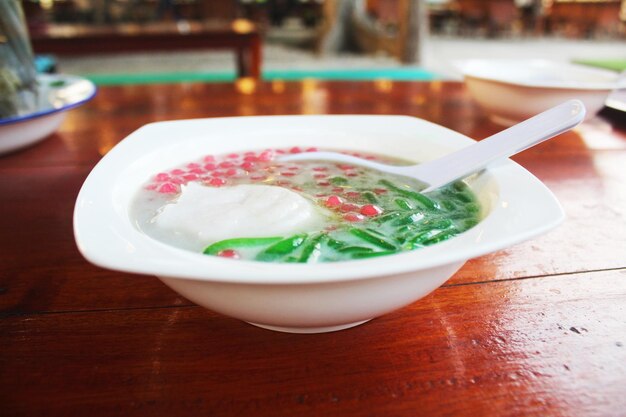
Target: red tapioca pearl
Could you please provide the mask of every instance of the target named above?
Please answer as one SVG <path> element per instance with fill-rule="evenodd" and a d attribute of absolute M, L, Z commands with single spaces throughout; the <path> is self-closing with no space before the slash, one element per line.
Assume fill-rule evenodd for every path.
<path fill-rule="evenodd" d="M 356 172 L 347 172 L 344 174 L 348 177 L 356 177 L 360 175 Z"/>
<path fill-rule="evenodd" d="M 225 175 L 224 171 L 217 171 L 217 170 L 212 172 L 209 174 L 213 177 L 221 177 Z"/>
<path fill-rule="evenodd" d="M 218 167 L 223 168 L 232 168 L 234 165 L 234 163 L 227 161 L 225 161 L 218 164 Z"/>
<path fill-rule="evenodd" d="M 184 184 L 186 181 L 184 179 L 180 177 L 175 177 L 177 178 L 172 178 L 170 181 L 171 183 L 181 185 L 179 184 Z"/>
<path fill-rule="evenodd" d="M 165 183 L 161 185 L 160 185 L 157 192 L 166 194 L 177 193 L 179 190 L 178 186 L 172 183 Z"/>
<path fill-rule="evenodd" d="M 317 152 L 319 149 L 316 147 L 310 147 L 306 149 L 305 152 Z"/>
<path fill-rule="evenodd" d="M 318 184 L 316 185 L 324 187 L 326 186 L 330 186 L 330 182 L 325 181 L 321 181 L 316 183 Z"/>
<path fill-rule="evenodd" d="M 261 175 L 253 175 L 249 178 L 252 180 L 257 181 L 263 181 L 267 179 L 267 176 Z"/>
<path fill-rule="evenodd" d="M 386 189 L 377 188 L 373 190 L 375 194 L 379 195 L 387 193 L 389 191 Z"/>
<path fill-rule="evenodd" d="M 204 165 L 204 169 L 208 171 L 212 171 L 216 169 L 217 167 L 217 165 L 213 163 L 208 163 Z"/>
<path fill-rule="evenodd" d="M 225 184 L 226 182 L 224 179 L 220 178 L 211 178 L 208 182 L 208 184 L 212 186 L 219 187 Z"/>
<path fill-rule="evenodd" d="M 324 202 L 325 206 L 327 207 L 334 208 L 339 207 L 343 204 L 343 200 L 339 197 L 334 195 L 333 196 L 329 196 Z"/>
<path fill-rule="evenodd" d="M 343 188 L 339 187 L 334 187 L 333 189 L 332 187 L 332 192 L 337 193 L 343 193 L 345 190 Z"/>
<path fill-rule="evenodd" d="M 254 162 L 248 161 L 243 163 L 239 166 L 243 169 L 249 172 L 254 170 L 255 166 Z"/>
<path fill-rule="evenodd" d="M 351 170 L 355 168 L 354 166 L 350 165 L 345 165 L 341 164 L 343 165 L 338 165 L 338 168 L 342 170 Z"/>
<path fill-rule="evenodd" d="M 167 181 L 171 179 L 171 177 L 169 174 L 165 173 L 159 173 L 155 176 L 155 180 L 159 182 L 163 182 Z"/>
<path fill-rule="evenodd" d="M 303 152 L 301 148 L 296 146 L 289 149 L 289 153 L 294 154 L 295 154 Z"/>
<path fill-rule="evenodd" d="M 326 167 L 313 167 L 312 170 L 317 172 L 321 172 L 328 171 L 328 168 Z"/>
<path fill-rule="evenodd" d="M 343 219 L 349 222 L 361 222 L 366 219 L 365 218 L 363 215 L 356 213 L 351 213 L 346 213 L 343 217 Z"/>
<path fill-rule="evenodd" d="M 373 217 L 378 215 L 382 213 L 383 211 L 380 207 L 373 205 L 369 204 L 361 207 L 360 211 L 360 215 L 361 214 L 368 217 Z"/>
<path fill-rule="evenodd" d="M 340 206 L 339 205 L 339 210 L 344 213 L 353 212 L 357 212 L 360 210 L 359 206 L 353 204 L 345 203 Z"/>
<path fill-rule="evenodd" d="M 314 173 L 313 178 L 318 179 L 323 179 L 327 178 L 327 175 L 325 174 L 315 174 Z"/>
<path fill-rule="evenodd" d="M 236 153 L 232 153 L 227 155 L 227 157 L 230 159 L 236 159 L 240 157 L 240 155 Z"/>
<path fill-rule="evenodd" d="M 287 151 L 283 149 L 279 149 L 275 150 L 275 153 L 278 154 L 283 154 L 287 153 Z"/>
<path fill-rule="evenodd" d="M 224 176 L 228 177 L 232 177 L 237 175 L 238 171 L 236 169 L 232 168 L 230 169 L 229 169 L 224 172 Z"/>
<path fill-rule="evenodd" d="M 281 172 L 280 175 L 286 177 L 294 177 L 296 174 L 297 173 L 289 172 Z"/>
<path fill-rule="evenodd" d="M 246 162 L 255 162 L 259 161 L 259 158 L 255 155 L 254 154 L 252 155 L 245 156 L 243 160 Z"/>
<path fill-rule="evenodd" d="M 193 168 L 189 170 L 189 173 L 191 173 L 195 174 L 200 175 L 205 173 L 205 170 L 204 170 L 200 167 L 196 168 Z"/>
<path fill-rule="evenodd" d="M 324 198 L 328 196 L 327 194 L 323 193 L 318 193 L 314 195 L 315 197 L 320 198 Z"/>
<path fill-rule="evenodd" d="M 185 174 L 185 171 L 184 171 L 180 169 L 175 169 L 171 171 L 171 174 L 174 175 L 180 175 Z"/>
<path fill-rule="evenodd" d="M 183 179 L 188 182 L 189 181 L 193 181 L 198 179 L 199 178 L 197 174 L 185 174 L 187 175 L 183 175 L 182 178 Z"/>
<path fill-rule="evenodd" d="M 260 155 L 259 153 L 258 160 L 261 161 L 266 161 L 264 162 L 271 161 L 273 158 L 274 152 L 267 150 L 268 151 L 263 151 Z"/>
<path fill-rule="evenodd" d="M 352 199 L 359 199 L 361 196 L 360 192 L 352 191 L 348 191 L 350 192 L 346 192 L 346 196 Z"/>
<path fill-rule="evenodd" d="M 238 252 L 232 249 L 226 249 L 217 253 L 217 257 L 218 256 L 226 258 L 237 259 L 241 258 Z"/>
<path fill-rule="evenodd" d="M 215 157 L 212 155 L 208 155 L 204 157 L 203 158 L 203 162 L 207 163 L 211 163 L 215 161 Z"/>
<path fill-rule="evenodd" d="M 287 169 L 291 171 L 296 171 L 300 169 L 300 167 L 293 165 L 295 166 L 288 166 Z"/>

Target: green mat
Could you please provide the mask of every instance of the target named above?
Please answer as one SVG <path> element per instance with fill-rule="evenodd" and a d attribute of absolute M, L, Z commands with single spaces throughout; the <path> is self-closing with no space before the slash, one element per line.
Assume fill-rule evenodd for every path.
<path fill-rule="evenodd" d="M 312 70 L 273 70 L 263 71 L 262 79 L 267 81 L 276 80 L 295 81 L 304 79 L 335 80 L 364 80 L 387 79 L 395 81 L 425 81 L 440 78 L 435 74 L 418 67 L 399 67 L 398 68 L 362 69 Z M 169 72 L 167 73 L 138 73 L 116 74 L 88 74 L 84 76 L 98 85 L 156 84 L 163 83 L 200 82 L 232 82 L 237 78 L 233 72 L 213 72 L 209 73 L 193 72 Z"/>
<path fill-rule="evenodd" d="M 626 59 L 595 59 L 593 60 L 575 60 L 574 62 L 578 64 L 586 65 L 615 71 L 620 72 L 626 70 Z"/>

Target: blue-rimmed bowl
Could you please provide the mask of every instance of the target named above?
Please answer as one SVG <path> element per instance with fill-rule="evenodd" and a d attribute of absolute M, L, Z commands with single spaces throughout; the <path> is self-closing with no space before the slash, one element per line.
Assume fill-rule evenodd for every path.
<path fill-rule="evenodd" d="M 0 155 L 37 143 L 56 131 L 66 116 L 66 111 L 89 101 L 96 93 L 96 87 L 91 81 L 77 76 L 65 75 L 46 75 L 42 74 L 37 76 L 39 85 L 37 108 L 31 112 L 6 118 L 0 119 Z"/>

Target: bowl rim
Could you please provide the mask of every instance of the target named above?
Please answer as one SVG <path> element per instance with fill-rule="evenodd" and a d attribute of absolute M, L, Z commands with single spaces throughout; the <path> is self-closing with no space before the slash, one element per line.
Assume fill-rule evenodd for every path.
<path fill-rule="evenodd" d="M 468 59 L 454 62 L 455 67 L 460 71 L 464 78 L 475 79 L 507 85 L 536 89 L 570 90 L 591 91 L 609 91 L 621 88 L 626 88 L 626 79 L 620 79 L 619 74 L 609 70 L 578 64 L 537 59 L 526 60 L 520 59 Z M 513 66 L 517 68 L 524 67 L 531 69 L 538 68 L 543 68 L 549 71 L 568 70 L 587 73 L 591 75 L 614 78 L 614 81 L 596 81 L 583 84 L 574 80 L 567 80 L 561 83 L 538 80 L 532 80 L 516 79 L 509 77 L 507 71 L 501 71 L 497 73 L 492 72 L 486 73 L 484 67 L 502 66 L 507 69 Z"/>
<path fill-rule="evenodd" d="M 77 197 L 73 218 L 74 234 L 79 251 L 89 262 L 104 268 L 133 273 L 155 275 L 163 277 L 243 284 L 311 284 L 358 280 L 428 269 L 465 261 L 523 241 L 548 231 L 563 221 L 564 213 L 559 203 L 547 187 L 525 169 L 509 159 L 493 164 L 477 177 L 496 181 L 502 198 L 506 198 L 506 207 L 497 205 L 479 225 L 450 240 L 422 249 L 371 259 L 314 264 L 285 264 L 235 260 L 205 255 L 174 247 L 149 237 L 133 226 L 126 210 L 113 195 L 119 186 L 120 174 L 125 168 L 139 164 L 138 160 L 149 148 L 153 154 L 167 148 L 167 132 L 176 133 L 178 137 L 198 129 L 231 127 L 264 124 L 279 130 L 282 125 L 299 124 L 314 127 L 330 123 L 352 125 L 370 123 L 384 129 L 395 125 L 411 126 L 448 139 L 448 145 L 458 148 L 474 143 L 472 139 L 439 125 L 410 116 L 366 115 L 297 115 L 293 116 L 256 116 L 196 119 L 160 122 L 145 125 L 125 138 L 103 157 L 88 175 Z M 535 218 L 525 221 L 523 215 L 514 226 L 516 233 L 490 241 L 483 237 L 499 232 L 498 225 L 487 222 L 501 222 L 509 204 L 524 204 L 523 210 L 528 210 L 529 202 L 511 190 L 532 190 L 532 200 L 544 204 L 545 218 L 539 221 Z"/>
<path fill-rule="evenodd" d="M 38 81 L 46 83 L 45 87 L 40 87 L 40 93 L 46 93 L 49 89 L 48 83 L 58 81 L 63 81 L 75 84 L 79 82 L 88 83 L 90 87 L 89 93 L 60 107 L 54 107 L 36 110 L 32 112 L 0 119 L 0 126 L 4 126 L 19 123 L 25 122 L 57 113 L 66 111 L 79 106 L 91 100 L 97 93 L 98 89 L 96 85 L 88 79 L 74 75 L 62 74 L 37 74 Z"/>

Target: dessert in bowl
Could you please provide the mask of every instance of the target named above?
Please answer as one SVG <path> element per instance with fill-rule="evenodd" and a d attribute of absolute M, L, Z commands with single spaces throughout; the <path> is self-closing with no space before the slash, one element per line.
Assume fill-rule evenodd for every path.
<path fill-rule="evenodd" d="M 246 184 L 229 183 L 239 176 L 257 177 L 252 168 L 244 166 L 246 156 L 258 159 L 269 150 L 297 151 L 318 148 L 384 156 L 413 163 L 433 159 L 473 143 L 472 139 L 427 121 L 405 116 L 272 116 L 264 117 L 221 118 L 163 122 L 146 125 L 122 141 L 99 162 L 87 178 L 78 197 L 74 215 L 75 236 L 80 251 L 91 263 L 114 270 L 154 275 L 183 296 L 208 309 L 269 329 L 292 332 L 313 333 L 349 328 L 419 300 L 444 283 L 469 259 L 492 252 L 545 232 L 563 221 L 563 211 L 551 192 L 531 174 L 510 160 L 501 161 L 479 174 L 466 179 L 457 189 L 471 192 L 474 221 L 438 240 L 430 230 L 428 242 L 414 240 L 408 249 L 395 251 L 384 247 L 388 237 L 358 245 L 342 242 L 342 221 L 357 238 L 363 238 L 358 225 L 382 219 L 390 204 L 419 205 L 418 193 L 403 186 L 405 203 L 389 200 L 340 202 L 350 184 L 335 184 L 323 178 L 309 190 L 284 180 L 295 177 L 287 166 L 258 179 L 263 191 L 254 194 L 261 208 L 246 219 L 243 230 L 251 236 L 232 235 L 232 231 L 221 232 L 223 225 L 248 203 L 237 206 L 221 205 L 220 201 L 245 201 L 253 195 L 239 189 Z M 316 206 L 317 214 L 297 221 L 287 211 L 280 223 L 293 221 L 292 228 L 263 228 L 274 219 L 265 212 L 273 209 L 288 196 L 307 199 L 300 207 Z M 197 224 L 209 241 L 190 244 L 169 241 L 149 230 L 149 225 L 162 221 L 163 231 L 173 225 L 173 235 L 186 235 Z M 274 245 L 304 234 L 302 241 L 314 241 L 306 232 L 317 233 L 322 229 L 325 241 L 299 247 L 288 256 L 278 255 Z M 166 196 L 164 205 L 153 210 L 138 204 L 145 192 Z M 338 258 L 332 250 L 324 263 L 322 254 L 310 256 L 331 241 L 343 243 L 332 248 L 352 255 Z M 193 197 L 208 190 L 208 206 L 194 213 Z M 251 256 L 231 256 L 258 243 Z M 201 217 L 210 211 L 214 223 L 203 226 Z M 375 222 L 365 239 L 380 237 Z M 314 167 L 305 167 L 301 175 L 315 178 Z M 321 218 L 341 219 L 338 224 L 319 223 Z M 179 204 L 181 211 L 178 215 L 165 214 Z M 328 192 L 318 193 L 317 186 L 330 188 Z M 216 176 L 215 164 L 225 164 Z M 263 196 L 273 200 L 264 207 Z M 392 184 L 380 193 L 394 191 Z M 240 237 L 251 238 L 242 246 Z M 208 161 L 204 168 L 196 161 Z M 276 192 L 282 186 L 289 191 Z M 298 246 L 290 241 L 290 250 Z"/>

